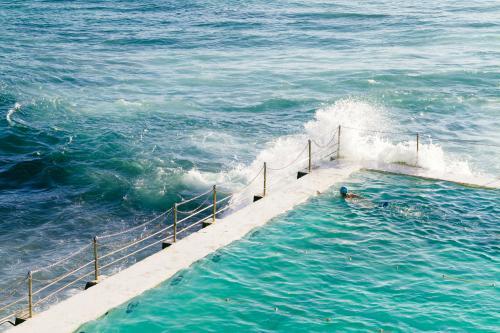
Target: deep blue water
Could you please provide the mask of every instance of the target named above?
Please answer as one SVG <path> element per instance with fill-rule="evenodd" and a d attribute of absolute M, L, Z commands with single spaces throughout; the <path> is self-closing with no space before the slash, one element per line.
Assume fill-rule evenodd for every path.
<path fill-rule="evenodd" d="M 500 144 L 500 22 L 499 1 L 424 1 L 405 3 L 394 1 L 161 1 L 0 1 L 0 254 L 4 261 L 0 268 L 0 288 L 7 286 L 30 269 L 42 266 L 86 243 L 96 234 L 120 230 L 160 213 L 182 198 L 203 190 L 215 182 L 230 184 L 227 192 L 250 177 L 260 157 L 276 156 L 278 162 L 290 153 L 275 141 L 289 135 L 327 139 L 337 125 L 426 133 L 423 140 L 439 144 L 421 157 L 426 166 L 440 172 L 481 173 L 498 178 L 500 166 L 499 148 L 439 140 L 444 139 L 480 140 L 494 146 Z M 374 151 L 369 145 L 363 152 L 377 151 L 375 158 L 402 154 L 396 146 Z"/>

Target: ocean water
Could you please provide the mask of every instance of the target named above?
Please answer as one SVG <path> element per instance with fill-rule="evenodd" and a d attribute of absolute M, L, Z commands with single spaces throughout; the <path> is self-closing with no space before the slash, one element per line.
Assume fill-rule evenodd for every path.
<path fill-rule="evenodd" d="M 114 232 L 140 223 L 170 208 L 174 202 L 202 191 L 215 183 L 225 185 L 224 193 L 231 193 L 250 180 L 265 161 L 275 166 L 301 150 L 307 138 L 326 143 L 338 125 L 395 132 L 421 132 L 420 165 L 438 174 L 456 174 L 456 178 L 482 176 L 497 178 L 500 173 L 500 63 L 500 4 L 496 1 L 424 1 L 404 3 L 395 1 L 188 1 L 18 1 L 0 0 L 0 257 L 0 290 L 7 289 L 29 270 L 49 265 L 90 241 L 93 235 Z M 347 132 L 343 154 L 350 159 L 369 159 L 413 163 L 415 136 Z M 282 176 L 270 174 L 272 182 Z M 390 179 L 396 189 L 400 181 Z"/>
<path fill-rule="evenodd" d="M 234 243 L 183 271 L 156 288 L 111 311 L 105 316 L 78 329 L 80 333 L 111 332 L 498 332 L 500 325 L 499 283 L 500 279 L 498 228 L 498 217 L 500 213 L 500 193 L 486 190 L 470 189 L 444 182 L 433 182 L 404 177 L 359 172 L 346 185 L 364 198 L 347 202 L 339 197 L 337 186 L 256 230 L 242 240 Z"/>

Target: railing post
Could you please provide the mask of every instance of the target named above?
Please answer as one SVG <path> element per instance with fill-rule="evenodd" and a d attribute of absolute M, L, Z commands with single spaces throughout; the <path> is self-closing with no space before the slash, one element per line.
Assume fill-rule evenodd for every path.
<path fill-rule="evenodd" d="M 174 203 L 174 216 L 173 233 L 173 242 L 175 243 L 177 239 L 177 203 Z"/>
<path fill-rule="evenodd" d="M 419 133 L 416 133 L 416 166 L 418 166 L 419 154 Z"/>
<path fill-rule="evenodd" d="M 32 318 L 33 316 L 33 299 L 32 297 L 33 295 L 32 290 L 33 292 L 32 285 L 32 273 L 30 270 L 28 273 L 28 318 Z"/>
<path fill-rule="evenodd" d="M 213 207 L 212 222 L 215 222 L 216 218 L 217 204 L 217 198 L 216 185 L 214 185 L 213 188 Z"/>
<path fill-rule="evenodd" d="M 258 194 L 254 195 L 253 200 L 253 202 L 255 202 L 261 199 L 266 196 L 267 188 L 267 164 L 265 161 L 263 164 L 263 190 L 262 195 Z"/>
<path fill-rule="evenodd" d="M 312 166 L 312 162 L 311 145 L 311 141 L 309 138 L 308 143 L 308 155 L 309 159 L 308 164 L 308 172 L 311 173 Z"/>
<path fill-rule="evenodd" d="M 93 245 L 94 263 L 94 274 L 95 282 L 97 282 L 99 278 L 99 273 L 98 254 L 98 245 L 97 241 L 98 237 L 96 235 L 93 239 Z"/>
<path fill-rule="evenodd" d="M 264 162 L 263 169 L 263 196 L 267 195 L 266 194 L 267 186 L 267 164 L 268 163 Z"/>
<path fill-rule="evenodd" d="M 340 157 L 340 146 L 341 130 L 341 125 L 339 125 L 338 128 L 338 132 L 337 149 L 337 159 L 341 158 Z"/>
<path fill-rule="evenodd" d="M 97 285 L 99 277 L 99 273 L 98 252 L 98 237 L 94 235 L 93 240 L 93 247 L 94 267 L 94 280 L 92 281 L 88 281 L 86 284 L 84 289 L 86 290 L 96 285 Z"/>

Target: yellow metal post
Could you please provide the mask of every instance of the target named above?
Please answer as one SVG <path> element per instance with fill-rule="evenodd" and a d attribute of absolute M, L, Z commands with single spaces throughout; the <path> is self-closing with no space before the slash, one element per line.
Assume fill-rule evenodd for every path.
<path fill-rule="evenodd" d="M 33 302 L 32 295 L 33 297 L 32 290 L 32 273 L 30 270 L 28 273 L 28 317 L 31 318 L 32 318 L 33 314 Z"/>
<path fill-rule="evenodd" d="M 309 156 L 308 163 L 308 171 L 310 174 L 312 167 L 312 162 L 311 145 L 311 141 L 309 138 L 308 143 L 308 158 Z"/>
<path fill-rule="evenodd" d="M 97 241 L 98 237 L 96 235 L 93 239 L 93 245 L 94 263 L 94 273 L 95 281 L 97 282 L 99 277 L 99 273 L 98 254 L 98 245 Z"/>
<path fill-rule="evenodd" d="M 174 216 L 173 233 L 173 242 L 176 242 L 177 236 L 177 203 L 174 203 Z"/>
<path fill-rule="evenodd" d="M 267 195 L 266 194 L 267 172 L 267 164 L 268 163 L 264 162 L 263 171 L 263 196 Z"/>
<path fill-rule="evenodd" d="M 337 159 L 341 158 L 340 157 L 340 146 L 341 130 L 341 125 L 339 125 L 338 128 L 338 132 L 337 153 Z"/>
<path fill-rule="evenodd" d="M 213 188 L 213 209 L 212 220 L 214 223 L 216 219 L 217 203 L 217 198 L 216 185 L 214 185 Z"/>

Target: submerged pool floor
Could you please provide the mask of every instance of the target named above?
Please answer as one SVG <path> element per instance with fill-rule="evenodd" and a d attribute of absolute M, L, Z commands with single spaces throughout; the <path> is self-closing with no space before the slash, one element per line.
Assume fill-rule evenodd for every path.
<path fill-rule="evenodd" d="M 154 289 L 110 312 L 104 317 L 80 328 L 78 332 L 318 332 L 347 331 L 398 332 L 435 331 L 448 332 L 499 332 L 500 294 L 498 288 L 500 269 L 498 258 L 500 251 L 500 191 L 467 188 L 445 182 L 420 181 L 413 178 L 359 172 L 346 186 L 364 198 L 354 201 L 343 201 L 334 190 L 317 197 L 255 231 L 244 239 L 217 252 Z"/>

